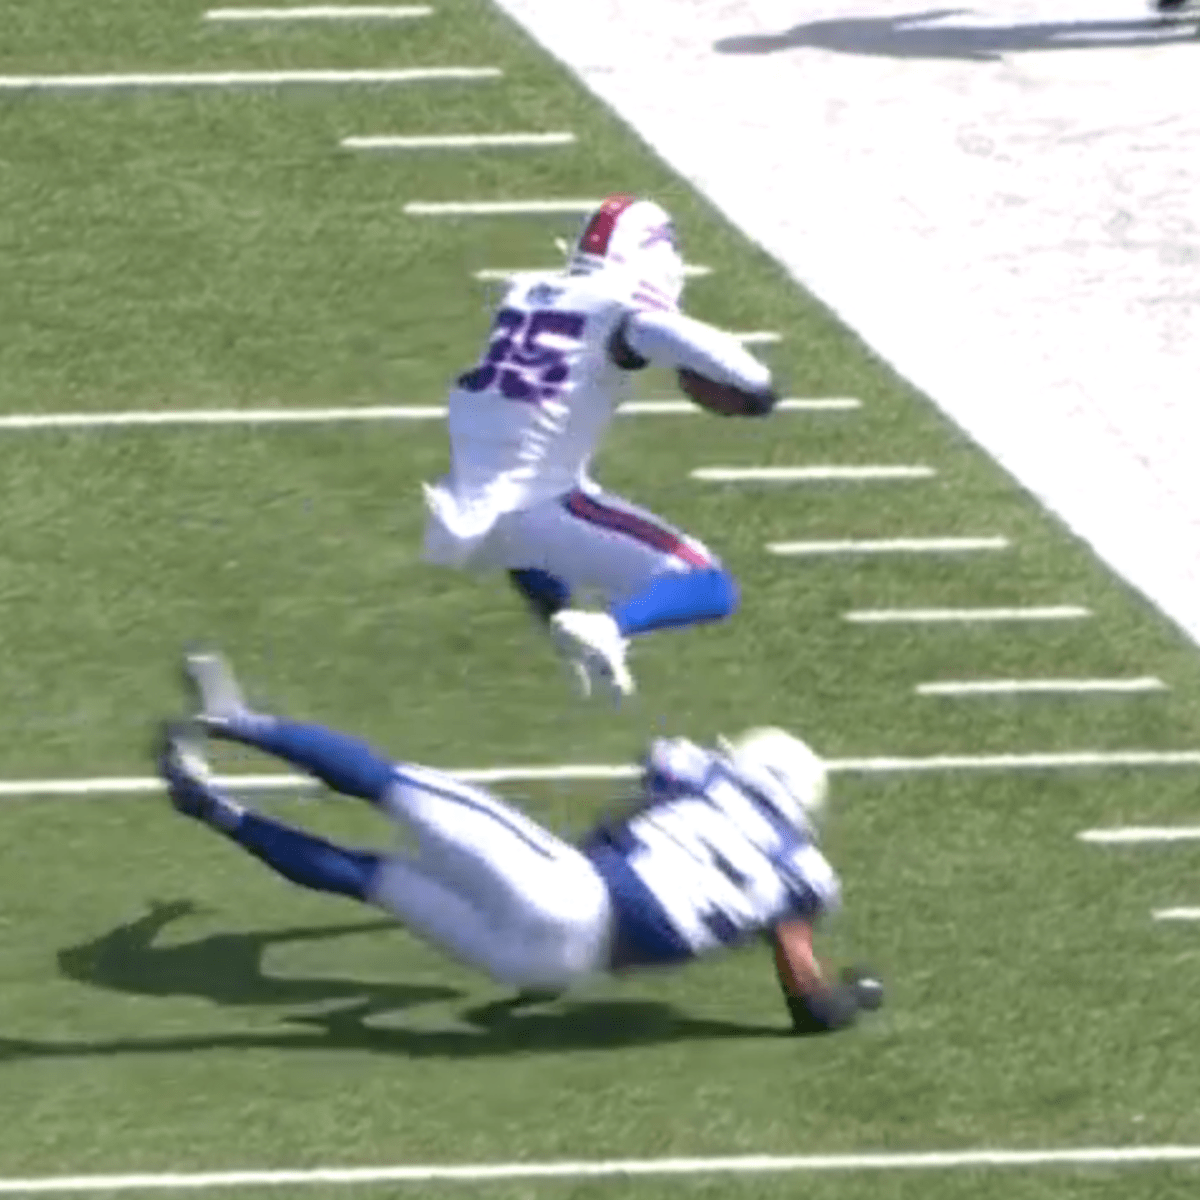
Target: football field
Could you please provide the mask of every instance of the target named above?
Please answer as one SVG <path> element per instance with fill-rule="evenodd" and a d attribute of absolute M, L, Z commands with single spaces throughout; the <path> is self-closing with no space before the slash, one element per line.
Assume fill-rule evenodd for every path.
<path fill-rule="evenodd" d="M 178 0 L 0 0 L 0 562 L 4 648 L 0 668 L 0 1193 L 582 1197 L 686 1195 L 871 1200 L 1120 1200 L 1194 1196 L 1200 1141 L 1193 1000 L 1200 986 L 1200 672 L 1194 647 L 938 413 L 487 2 L 452 0 L 349 20 L 212 10 Z M 835 767 L 829 855 L 844 877 L 845 909 L 823 940 L 832 959 L 868 961 L 888 984 L 888 1005 L 850 1033 L 792 1040 L 767 954 L 755 952 L 525 1010 L 365 909 L 294 889 L 171 811 L 149 781 L 152 723 L 178 708 L 177 652 L 192 639 L 225 648 L 261 704 L 364 734 L 399 758 L 481 772 L 557 830 L 579 830 L 620 801 L 628 768 L 648 735 L 710 736 L 768 722 L 798 729 Z M 616 189 L 648 193 L 675 213 L 689 264 L 688 311 L 740 333 L 776 368 L 791 403 L 768 421 L 739 423 L 684 409 L 669 375 L 648 373 L 597 462 L 599 480 L 706 541 L 740 577 L 744 605 L 728 625 L 647 639 L 633 653 L 642 695 L 621 712 L 574 702 L 556 658 L 501 579 L 465 577 L 420 565 L 421 483 L 445 470 L 445 383 L 474 362 L 503 273 L 553 265 L 589 203 Z M 220 762 L 271 812 L 365 844 L 390 836 L 369 811 L 286 787 L 275 763 L 232 752 Z"/>

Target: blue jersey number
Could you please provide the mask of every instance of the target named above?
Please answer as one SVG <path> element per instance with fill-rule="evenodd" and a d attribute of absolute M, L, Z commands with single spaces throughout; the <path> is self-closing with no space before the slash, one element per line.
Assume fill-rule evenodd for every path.
<path fill-rule="evenodd" d="M 501 308 L 496 315 L 488 348 L 482 360 L 475 368 L 459 377 L 456 385 L 469 392 L 482 392 L 494 387 L 507 399 L 535 403 L 555 399 L 570 373 L 566 352 L 546 342 L 547 336 L 580 340 L 587 320 L 584 314 L 548 309 L 539 309 L 529 312 L 514 308 Z"/>

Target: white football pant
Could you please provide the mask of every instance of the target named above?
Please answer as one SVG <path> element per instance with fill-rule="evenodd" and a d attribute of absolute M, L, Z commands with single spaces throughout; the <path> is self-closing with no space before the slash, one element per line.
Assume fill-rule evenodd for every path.
<path fill-rule="evenodd" d="M 387 855 L 372 884 L 370 901 L 394 915 L 416 935 L 508 986 L 562 988 L 608 968 L 613 917 L 607 887 L 587 859 L 577 850 L 490 793 L 428 768 L 399 764 L 397 780 L 382 800 L 383 809 L 416 840 L 416 850 Z"/>
<path fill-rule="evenodd" d="M 574 592 L 582 590 L 599 592 L 609 607 L 621 604 L 643 590 L 660 574 L 718 567 L 718 561 L 702 543 L 659 519 L 652 513 L 594 484 L 498 517 L 489 534 L 464 565 L 482 569 L 540 569 L 563 581 Z M 427 535 L 426 561 L 445 561 Z"/>

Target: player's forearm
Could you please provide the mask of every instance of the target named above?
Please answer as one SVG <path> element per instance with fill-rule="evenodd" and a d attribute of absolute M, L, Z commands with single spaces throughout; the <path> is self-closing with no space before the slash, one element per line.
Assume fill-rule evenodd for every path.
<path fill-rule="evenodd" d="M 771 385 L 771 371 L 752 355 L 729 333 L 676 312 L 639 312 L 629 317 L 624 328 L 625 341 L 636 354 L 658 366 L 688 368 L 709 379 L 751 392 L 767 391 Z"/>
<path fill-rule="evenodd" d="M 812 948 L 811 931 L 805 924 L 797 922 L 778 927 L 772 935 L 776 970 L 795 1031 L 799 1033 L 813 1033 L 833 1031 L 855 1023 L 859 1007 L 853 990 L 837 982 L 829 982 Z"/>

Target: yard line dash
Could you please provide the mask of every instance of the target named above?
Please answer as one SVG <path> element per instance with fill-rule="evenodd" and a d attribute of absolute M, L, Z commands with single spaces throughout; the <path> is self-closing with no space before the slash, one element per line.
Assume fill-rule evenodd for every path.
<path fill-rule="evenodd" d="M 759 345 L 774 344 L 782 341 L 782 333 L 769 331 L 750 331 L 731 334 L 744 345 Z"/>
<path fill-rule="evenodd" d="M 569 145 L 576 141 L 575 135 L 570 132 L 511 132 L 486 134 L 406 135 L 351 136 L 342 139 L 340 144 L 343 148 L 361 150 L 464 149 L 519 148 Z"/>
<path fill-rule="evenodd" d="M 1090 610 L 1082 606 L 1059 605 L 998 608 L 930 608 L 855 610 L 844 613 L 844 619 L 852 623 L 869 624 L 913 623 L 1031 622 L 1081 619 L 1090 615 Z"/>
<path fill-rule="evenodd" d="M 0 91 L 63 91 L 173 88 L 205 88 L 295 85 L 392 84 L 456 80 L 463 81 L 499 78 L 503 72 L 497 67 L 430 67 L 397 69 L 322 69 L 63 75 L 0 76 Z"/>
<path fill-rule="evenodd" d="M 401 6 L 324 5 L 297 7 L 237 7 L 212 9 L 205 12 L 203 19 L 216 22 L 279 22 L 313 20 L 401 20 L 427 17 L 433 13 L 433 8 L 428 6 Z"/>
<path fill-rule="evenodd" d="M 1079 840 L 1090 844 L 1128 845 L 1200 841 L 1200 826 L 1130 826 L 1084 830 L 1076 835 Z"/>
<path fill-rule="evenodd" d="M 1070 694 L 1137 693 L 1167 690 L 1167 685 L 1155 676 L 1127 678 L 1004 679 L 930 682 L 918 684 L 914 689 L 916 694 L 924 696 L 969 696 L 1025 694 Z"/>
<path fill-rule="evenodd" d="M 0 1178 L 0 1195 L 21 1195 L 246 1188 L 449 1182 L 485 1182 L 530 1179 L 806 1173 L 1006 1169 L 1044 1167 L 1130 1166 L 1200 1162 L 1200 1145 L 1134 1145 L 1008 1150 L 996 1149 L 678 1158 L 375 1166 L 125 1174 Z"/>
<path fill-rule="evenodd" d="M 911 553 L 967 553 L 976 551 L 1006 549 L 1009 545 L 1008 539 L 1000 536 L 986 537 L 908 538 L 787 542 L 769 543 L 766 549 L 773 554 L 789 556 L 902 554 Z"/>
<path fill-rule="evenodd" d="M 433 202 L 415 201 L 404 204 L 404 214 L 418 216 L 467 216 L 563 214 L 589 213 L 600 206 L 600 199 L 538 199 L 495 201 L 453 201 Z"/>
<path fill-rule="evenodd" d="M 1153 911 L 1153 919 L 1161 921 L 1200 921 L 1200 907 L 1173 907 Z"/>
<path fill-rule="evenodd" d="M 823 482 L 927 479 L 935 475 L 933 468 L 921 466 L 865 465 L 860 466 L 838 465 L 812 465 L 808 466 L 724 467 L 703 467 L 692 470 L 689 475 L 696 480 L 715 482 Z"/>

